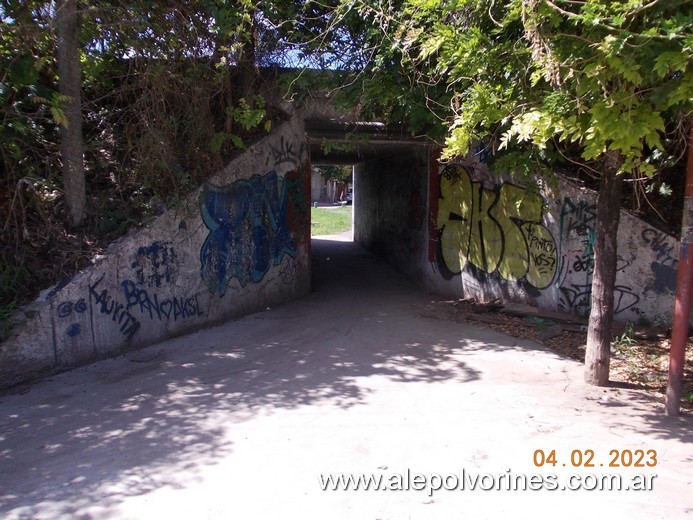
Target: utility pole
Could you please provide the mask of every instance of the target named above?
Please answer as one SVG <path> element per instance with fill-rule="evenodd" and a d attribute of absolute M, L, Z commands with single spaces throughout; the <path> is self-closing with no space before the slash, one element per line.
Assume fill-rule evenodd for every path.
<path fill-rule="evenodd" d="M 671 343 L 668 382 L 665 404 L 665 414 L 670 415 L 679 415 L 681 398 L 686 350 L 689 332 L 689 323 L 693 293 L 693 119 L 689 136 L 685 196 L 678 266 L 678 270 Z"/>

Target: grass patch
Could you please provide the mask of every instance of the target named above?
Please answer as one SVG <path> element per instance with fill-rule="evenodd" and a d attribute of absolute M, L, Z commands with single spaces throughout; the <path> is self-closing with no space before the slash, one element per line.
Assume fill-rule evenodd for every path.
<path fill-rule="evenodd" d="M 311 208 L 311 236 L 329 235 L 342 233 L 351 229 L 352 225 L 352 206 L 340 206 L 336 207 Z"/>

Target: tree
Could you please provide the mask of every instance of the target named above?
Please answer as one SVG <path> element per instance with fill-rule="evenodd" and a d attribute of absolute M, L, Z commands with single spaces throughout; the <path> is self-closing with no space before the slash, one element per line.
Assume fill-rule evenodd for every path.
<path fill-rule="evenodd" d="M 407 0 L 398 5 L 362 0 L 343 0 L 339 11 L 344 16 L 354 11 L 378 31 L 381 42 L 370 63 L 353 79 L 358 100 L 375 112 L 394 94 L 401 104 L 412 107 L 426 105 L 435 114 L 428 118 L 433 129 L 444 108 L 438 127 L 446 131 L 444 159 L 466 154 L 473 143 L 485 138 L 496 157 L 495 168 L 533 172 L 560 159 L 575 163 L 600 179 L 591 310 L 589 323 L 585 379 L 592 384 L 607 385 L 616 263 L 616 239 L 622 179 L 627 176 L 637 179 L 654 175 L 663 160 L 684 153 L 686 138 L 685 121 L 693 106 L 692 37 L 693 16 L 690 3 L 681 0 L 625 1 L 512 0 L 508 2 L 465 0 Z M 395 64 L 399 85 L 411 85 L 409 92 L 393 89 L 392 69 L 382 68 L 383 63 Z M 409 119 L 415 132 L 426 119 Z M 387 87 L 391 96 L 372 93 Z"/>
<path fill-rule="evenodd" d="M 300 21 L 306 1 L 175 0 L 155 3 L 138 0 L 0 0 L 0 245 L 0 279 L 7 281 L 0 288 L 0 337 L 3 317 L 38 291 L 86 264 L 99 243 L 110 240 L 177 201 L 225 163 L 230 154 L 270 128 L 271 121 L 282 115 L 248 93 L 254 87 L 262 88 L 254 65 L 278 63 L 295 49 L 287 40 L 295 19 Z M 89 219 L 82 220 L 84 188 L 89 196 Z M 241 79 L 239 63 L 245 62 L 248 81 Z M 84 184 L 79 170 L 89 173 Z M 60 208 L 67 208 L 68 218 L 64 218 Z"/>
<path fill-rule="evenodd" d="M 60 131 L 65 197 L 72 226 L 77 227 L 82 224 L 86 215 L 86 190 L 84 168 L 84 148 L 82 132 L 80 51 L 78 43 L 78 18 L 76 0 L 56 0 L 57 47 L 59 84 L 59 90 L 63 100 L 63 110 L 65 118 Z"/>
<path fill-rule="evenodd" d="M 315 168 L 327 180 L 333 180 L 339 182 L 351 182 L 353 173 L 351 166 L 337 165 L 321 165 Z"/>

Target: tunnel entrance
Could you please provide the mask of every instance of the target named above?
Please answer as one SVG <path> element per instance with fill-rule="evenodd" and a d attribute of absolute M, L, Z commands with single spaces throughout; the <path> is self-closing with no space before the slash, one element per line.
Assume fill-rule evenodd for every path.
<path fill-rule="evenodd" d="M 342 292 L 348 288 L 358 284 L 358 278 L 353 279 L 353 259 L 358 250 L 363 250 L 354 242 L 353 225 L 355 202 L 353 176 L 353 165 L 322 163 L 312 164 L 311 185 L 312 190 L 311 223 L 311 284 L 312 292 Z"/>
<path fill-rule="evenodd" d="M 413 137 L 401 127 L 371 122 L 346 122 L 324 119 L 305 119 L 305 125 L 311 164 L 315 169 L 353 168 L 351 185 L 347 180 L 342 187 L 344 191 L 330 192 L 336 198 L 318 202 L 315 214 L 325 206 L 341 209 L 350 207 L 352 212 L 352 232 L 318 237 L 313 232 L 311 260 L 313 271 L 313 290 L 322 283 L 329 274 L 338 277 L 345 267 L 341 260 L 328 255 L 341 255 L 366 254 L 364 249 L 381 261 L 388 262 L 405 275 L 416 278 L 420 273 L 421 254 L 427 237 L 426 219 L 431 143 L 424 137 Z M 342 242 L 331 249 L 326 247 L 325 241 Z M 325 258 L 320 257 L 327 248 L 331 251 Z M 350 249 L 347 243 L 352 241 L 354 249 Z M 312 218 L 311 229 L 317 223 Z"/>
<path fill-rule="evenodd" d="M 354 198 L 353 165 L 339 165 L 322 163 L 320 164 L 312 164 L 311 181 L 311 237 L 318 237 L 338 235 L 349 235 L 353 241 L 353 208 Z"/>

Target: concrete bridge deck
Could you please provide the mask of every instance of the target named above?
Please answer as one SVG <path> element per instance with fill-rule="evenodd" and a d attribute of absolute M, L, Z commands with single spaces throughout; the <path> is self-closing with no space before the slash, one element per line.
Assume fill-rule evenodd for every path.
<path fill-rule="evenodd" d="M 672 519 L 693 516 L 693 421 L 690 416 L 673 419 L 661 416 L 661 407 L 638 391 L 587 387 L 582 382 L 582 366 L 532 343 L 473 326 L 434 319 L 429 308 L 431 298 L 354 244 L 335 240 L 313 240 L 314 292 L 302 300 L 53 377 L 0 396 L 0 517 L 15 518 L 317 519 L 586 518 Z M 397 475 L 460 475 L 464 469 L 467 480 L 488 474 L 556 475 L 560 486 L 571 476 L 615 474 L 629 480 L 634 474 L 655 475 L 652 491 L 576 491 L 440 490 L 431 496 L 425 491 L 401 491 L 322 491 L 319 484 L 319 473 L 375 473 L 397 488 Z M 656 467 L 608 468 L 611 450 L 657 450 Z M 571 467 L 571 452 L 594 450 L 594 468 Z M 535 450 L 556 451 L 557 466 L 535 467 Z"/>

